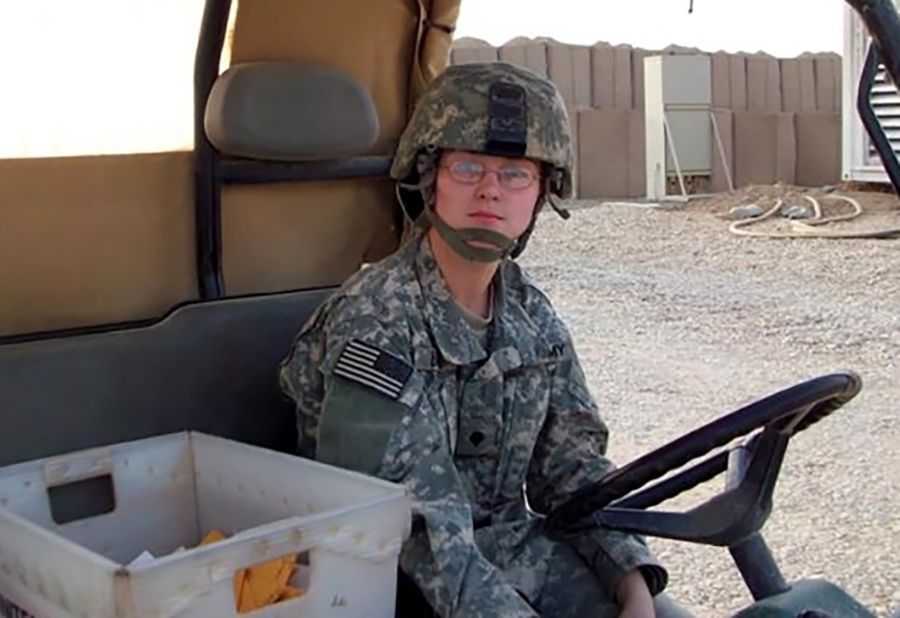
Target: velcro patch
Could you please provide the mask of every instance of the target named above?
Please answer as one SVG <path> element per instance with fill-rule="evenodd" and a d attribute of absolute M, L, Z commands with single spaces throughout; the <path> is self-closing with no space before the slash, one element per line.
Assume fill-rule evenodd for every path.
<path fill-rule="evenodd" d="M 369 344 L 353 339 L 344 348 L 335 365 L 334 374 L 375 390 L 394 400 L 398 399 L 412 372 L 412 368 L 402 360 Z"/>

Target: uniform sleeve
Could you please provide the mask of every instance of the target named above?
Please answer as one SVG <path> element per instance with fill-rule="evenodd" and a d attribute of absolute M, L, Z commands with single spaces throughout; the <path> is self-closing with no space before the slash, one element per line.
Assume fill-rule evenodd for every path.
<path fill-rule="evenodd" d="M 300 456 L 312 459 L 315 455 L 317 437 L 318 421 L 324 396 L 324 388 L 322 376 L 319 370 L 323 360 L 325 350 L 324 343 L 325 335 L 324 326 L 326 319 L 327 302 L 313 314 L 300 330 L 294 342 L 289 355 L 282 363 L 279 370 L 279 381 L 281 389 L 294 403 L 298 433 L 298 447 L 297 451 Z"/>
<path fill-rule="evenodd" d="M 414 499 L 414 523 L 411 537 L 404 546 L 401 555 L 401 567 L 415 582 L 435 611 L 444 618 L 538 618 L 537 614 L 501 573 L 482 555 L 475 544 L 472 523 L 472 511 L 454 466 L 446 454 L 438 450 L 416 460 L 404 480 Z"/>
<path fill-rule="evenodd" d="M 340 321 L 310 325 L 297 340 L 292 354 L 282 370 L 282 382 L 288 385 L 285 390 L 296 400 L 303 450 L 328 463 L 371 474 L 407 486 L 413 505 L 412 534 L 401 550 L 401 568 L 412 578 L 436 612 L 445 618 L 538 618 L 537 614 L 475 546 L 471 507 L 450 455 L 444 422 L 427 395 L 427 373 L 412 370 L 410 347 L 397 327 L 385 329 L 376 316 L 355 316 L 351 323 Z M 359 350 L 370 354 L 376 368 L 392 367 L 395 379 L 405 375 L 397 363 L 405 363 L 411 370 L 399 392 L 388 388 L 392 384 L 357 362 L 363 358 L 346 356 Z M 314 360 L 315 370 L 302 367 L 305 357 Z"/>
<path fill-rule="evenodd" d="M 606 456 L 608 431 L 587 388 L 584 374 L 569 340 L 561 359 L 552 372 L 548 413 L 536 445 L 526 484 L 530 504 L 538 513 L 547 513 L 564 502 L 574 491 L 601 479 L 616 467 Z M 638 567 L 644 576 L 652 595 L 656 595 L 666 587 L 668 573 L 657 561 L 643 540 L 637 535 L 602 529 L 598 529 L 575 538 L 573 545 L 591 567 L 611 598 L 615 598 L 615 593 L 622 576 Z"/>

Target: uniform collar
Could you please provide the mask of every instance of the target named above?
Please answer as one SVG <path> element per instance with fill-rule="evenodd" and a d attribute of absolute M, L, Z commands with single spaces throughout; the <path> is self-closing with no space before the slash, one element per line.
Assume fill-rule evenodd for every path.
<path fill-rule="evenodd" d="M 436 261 L 427 235 L 423 234 L 418 240 L 418 248 L 415 260 L 415 270 L 423 294 L 425 315 L 430 328 L 432 338 L 440 354 L 445 360 L 458 365 L 467 365 L 481 361 L 487 357 L 487 353 L 469 328 L 461 311 L 451 295 Z"/>
<path fill-rule="evenodd" d="M 461 310 L 451 295 L 435 259 L 427 235 L 423 234 L 419 239 L 414 263 L 416 274 L 422 291 L 425 316 L 431 331 L 432 338 L 442 358 L 456 365 L 467 365 L 480 362 L 488 358 L 488 353 L 468 327 Z M 523 364 L 531 364 L 549 358 L 554 355 L 542 329 L 510 293 L 507 272 L 509 266 L 504 260 L 493 280 L 494 298 L 491 346 L 502 365 L 508 365 L 507 369 Z"/>
<path fill-rule="evenodd" d="M 515 350 L 520 364 L 529 365 L 541 363 L 558 356 L 558 351 L 552 346 L 547 337 L 549 325 L 537 323 L 515 291 L 512 282 L 516 277 L 513 271 L 519 267 L 508 261 L 504 261 L 495 278 L 495 288 L 497 292 L 495 299 L 494 349 L 501 353 L 511 354 L 511 350 Z M 513 359 L 509 363 L 512 367 L 517 366 Z"/>

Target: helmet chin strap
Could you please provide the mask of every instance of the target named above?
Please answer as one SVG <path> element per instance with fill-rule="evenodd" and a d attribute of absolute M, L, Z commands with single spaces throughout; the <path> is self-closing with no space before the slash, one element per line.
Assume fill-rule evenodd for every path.
<path fill-rule="evenodd" d="M 419 191 L 424 201 L 431 202 L 431 187 L 422 184 L 396 183 L 396 197 L 408 222 L 423 229 L 431 225 L 454 252 L 470 261 L 487 263 L 501 260 L 511 255 L 517 246 L 517 241 L 495 231 L 477 228 L 454 229 L 439 216 L 434 209 L 433 202 L 425 205 L 420 215 L 413 220 L 400 189 Z M 468 243 L 473 242 L 490 245 L 495 248 L 476 247 Z"/>
<path fill-rule="evenodd" d="M 516 245 L 516 240 L 492 230 L 477 228 L 464 228 L 456 229 L 451 227 L 438 215 L 433 206 L 429 205 L 424 210 L 425 215 L 437 232 L 452 250 L 465 259 L 475 262 L 488 263 L 502 260 L 511 254 Z M 490 245 L 490 247 L 482 247 L 472 246 L 472 242 Z"/>

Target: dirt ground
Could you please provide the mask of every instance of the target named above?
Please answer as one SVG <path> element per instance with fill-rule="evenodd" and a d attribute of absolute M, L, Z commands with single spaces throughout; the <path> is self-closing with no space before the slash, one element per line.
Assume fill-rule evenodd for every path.
<path fill-rule="evenodd" d="M 752 187 L 683 204 L 654 207 L 621 203 L 576 202 L 569 222 L 545 212 L 522 262 L 568 321 L 594 394 L 611 431 L 610 455 L 621 464 L 748 402 L 818 375 L 848 368 L 862 375 L 864 391 L 846 406 L 791 441 L 775 494 L 775 507 L 763 533 L 789 582 L 802 578 L 825 578 L 838 584 L 883 617 L 900 608 L 900 244 L 900 239 L 751 238 L 729 232 L 731 208 L 756 203 L 767 210 L 778 196 L 793 204 L 803 193 L 819 197 L 826 217 L 844 208 L 834 194 L 857 198 L 864 211 L 855 220 L 823 226 L 832 229 L 867 230 L 900 228 L 900 203 L 892 194 L 847 186 L 806 190 L 778 185 Z M 650 543 L 671 571 L 670 592 L 699 617 L 726 616 L 751 601 L 726 549 L 655 540 Z M 674 510 L 697 503 L 719 489 L 721 478 L 663 506 Z M 790 222 L 778 216 L 759 224 L 759 229 L 788 230 Z"/>

